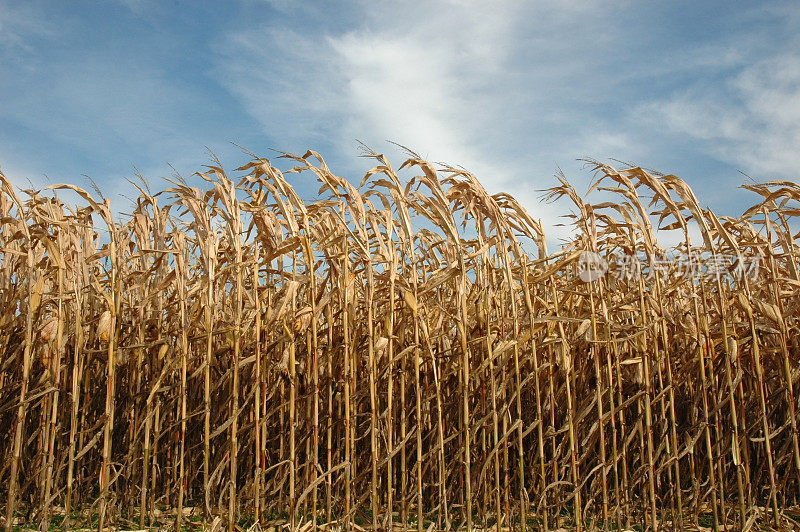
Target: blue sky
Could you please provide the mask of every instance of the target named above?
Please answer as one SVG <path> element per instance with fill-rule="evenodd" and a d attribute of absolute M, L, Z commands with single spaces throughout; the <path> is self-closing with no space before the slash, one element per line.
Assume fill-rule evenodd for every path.
<path fill-rule="evenodd" d="M 246 0 L 232 3 L 134 0 L 114 2 L 0 2 L 0 169 L 18 185 L 72 182 L 85 185 L 84 174 L 91 176 L 109 196 L 128 193 L 134 165 L 153 182 L 172 173 L 169 163 L 185 176 L 209 162 L 208 145 L 229 169 L 247 161 L 233 142 L 273 159 L 271 148 L 303 153 L 308 147 L 319 150 L 337 173 L 358 181 L 370 163 L 358 157 L 357 138 L 400 163 L 402 156 L 386 139 L 405 144 L 433 160 L 462 165 L 475 173 L 491 192 L 510 191 L 549 226 L 566 207 L 540 204 L 538 191 L 552 185 L 558 167 L 583 191 L 590 177 L 577 158 L 614 158 L 682 176 L 694 187 L 701 202 L 724 214 L 739 214 L 753 197 L 736 187 L 746 180 L 739 170 L 759 180 L 797 177 L 800 169 L 800 8 L 792 2 L 570 2 L 303 2 Z"/>

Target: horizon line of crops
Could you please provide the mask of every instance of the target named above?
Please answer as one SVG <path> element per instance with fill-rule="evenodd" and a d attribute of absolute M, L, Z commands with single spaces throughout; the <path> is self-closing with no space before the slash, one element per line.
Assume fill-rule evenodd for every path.
<path fill-rule="evenodd" d="M 205 522 L 222 517 L 231 531 L 243 516 L 260 523 L 283 515 L 292 529 L 307 521 L 385 530 L 394 521 L 421 529 L 532 525 L 541 530 L 574 527 L 685 529 L 709 518 L 715 527 L 785 526 L 800 494 L 800 453 L 794 388 L 800 372 L 798 237 L 791 232 L 797 219 L 800 185 L 776 181 L 744 186 L 760 197 L 741 217 L 723 217 L 701 207 L 689 186 L 676 176 L 591 162 L 595 185 L 618 200 L 591 204 L 562 177 L 546 196 L 571 200 L 576 231 L 559 252 L 549 252 L 544 227 L 507 193 L 489 194 L 473 175 L 459 168 L 435 166 L 412 152 L 396 170 L 382 154 L 366 152 L 376 163 L 357 188 L 331 171 L 317 152 L 283 156 L 296 166 L 284 173 L 257 156 L 231 179 L 218 162 L 197 175 L 208 184 L 201 190 L 176 177 L 168 188 L 154 195 L 143 178 L 132 214 L 115 220 L 109 203 L 71 184 L 47 187 L 74 191 L 86 204 L 79 208 L 33 190 L 23 200 L 0 172 L 0 433 L 0 491 L 6 531 L 18 519 L 48 527 L 57 508 L 67 522 L 75 512 L 97 513 L 98 528 L 122 522 L 154 526 L 163 507 L 175 508 L 174 526 L 186 525 L 183 507 L 197 507 Z M 643 275 L 605 276 L 584 283 L 578 270 L 587 251 L 609 260 L 620 254 L 643 260 Z M 312 175 L 322 186 L 315 200 L 303 202 L 284 174 Z M 685 239 L 665 263 L 651 216 Z M 761 265 L 747 275 L 713 267 L 721 256 Z M 684 275 L 686 262 L 716 274 Z M 536 257 L 523 250 L 523 239 L 536 245 Z"/>

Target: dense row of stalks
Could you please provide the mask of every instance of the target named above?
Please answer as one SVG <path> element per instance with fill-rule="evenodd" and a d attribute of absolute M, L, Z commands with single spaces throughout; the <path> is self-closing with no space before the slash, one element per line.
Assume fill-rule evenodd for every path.
<path fill-rule="evenodd" d="M 358 188 L 331 172 L 317 153 L 287 157 L 294 166 L 283 174 L 260 157 L 238 170 L 236 182 L 217 163 L 191 179 L 207 183 L 202 190 L 175 176 L 169 189 L 153 195 L 143 180 L 131 215 L 113 217 L 111 204 L 72 185 L 56 185 L 79 194 L 85 206 L 73 209 L 51 192 L 16 192 L 0 173 L 0 489 L 6 531 L 16 522 L 113 525 L 187 524 L 190 519 L 238 524 L 281 520 L 294 528 L 310 522 L 386 530 L 392 521 L 415 529 L 501 526 L 553 528 L 658 528 L 787 526 L 800 496 L 800 453 L 797 426 L 799 252 L 792 232 L 800 186 L 782 181 L 747 186 L 760 200 L 739 218 L 718 217 L 700 207 L 690 188 L 675 176 L 592 163 L 597 187 L 618 200 L 591 205 L 564 180 L 547 195 L 571 199 L 576 232 L 563 249 L 550 253 L 542 226 L 508 194 L 491 195 L 465 170 L 431 165 L 412 153 L 396 171 L 382 155 L 366 153 L 377 161 Z M 587 251 L 614 263 L 625 257 L 643 269 L 585 280 Z M 284 174 L 315 177 L 322 186 L 317 200 L 303 202 Z M 652 219 L 684 237 L 666 262 Z"/>

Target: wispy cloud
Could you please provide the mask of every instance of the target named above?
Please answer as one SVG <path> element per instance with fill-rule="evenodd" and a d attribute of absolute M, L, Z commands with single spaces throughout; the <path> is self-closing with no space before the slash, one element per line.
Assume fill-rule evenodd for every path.
<path fill-rule="evenodd" d="M 54 182 L 81 182 L 85 173 L 98 182 L 106 194 L 129 193 L 132 189 L 123 178 L 133 176 L 135 164 L 150 178 L 171 174 L 170 162 L 184 174 L 199 169 L 209 158 L 205 146 L 210 146 L 224 154 L 237 151 L 227 141 L 237 139 L 236 113 L 226 113 L 225 104 L 231 100 L 207 78 L 187 70 L 185 58 L 175 46 L 187 43 L 137 15 L 137 10 L 147 7 L 134 1 L 128 6 L 110 6 L 104 15 L 108 23 L 127 24 L 125 31 L 104 34 L 96 41 L 83 37 L 93 31 L 91 18 L 68 15 L 60 16 L 60 24 L 54 24 L 54 15 L 43 5 L 35 3 L 11 6 L 0 1 L 0 59 L 6 56 L 14 59 L 0 62 L 0 140 L 4 145 L 0 158 L 5 173 L 19 185 L 27 187 L 25 179 L 30 178 L 36 186 L 46 185 L 45 174 Z M 218 127 L 220 117 L 231 118 L 231 123 Z"/>
<path fill-rule="evenodd" d="M 575 24 L 581 15 L 595 14 L 596 6 L 548 3 L 532 8 L 513 3 L 497 5 L 454 1 L 422 6 L 363 5 L 359 25 L 346 24 L 338 31 L 285 31 L 271 25 L 270 20 L 246 32 L 235 32 L 218 44 L 217 77 L 261 123 L 265 132 L 298 150 L 310 141 L 340 153 L 355 154 L 354 139 L 361 139 L 381 150 L 385 139 L 405 144 L 433 160 L 461 165 L 477 174 L 492 192 L 511 188 L 527 205 L 536 207 L 537 215 L 556 221 L 556 207 L 539 204 L 536 190 L 552 184 L 557 162 L 570 162 L 586 153 L 611 153 L 628 143 L 624 133 L 585 122 L 581 108 L 570 108 L 568 101 L 559 97 L 574 78 L 584 75 L 580 68 L 551 55 L 540 57 L 528 47 L 544 41 L 566 60 L 573 48 L 565 45 L 558 33 L 563 24 Z M 549 126 L 560 121 L 572 129 L 557 133 Z M 583 144 L 576 151 L 575 138 Z"/>
<path fill-rule="evenodd" d="M 723 83 L 702 87 L 694 87 L 663 102 L 649 106 L 645 111 L 656 113 L 676 132 L 698 140 L 705 151 L 722 160 L 734 162 L 747 171 L 759 174 L 800 175 L 800 62 L 800 54 L 788 52 L 767 58 L 739 69 L 725 79 Z"/>
<path fill-rule="evenodd" d="M 56 26 L 40 17 L 34 7 L 24 3 L 13 3 L 6 0 L 0 0 L 0 55 L 6 60 L 11 60 L 16 55 L 31 52 L 33 48 L 29 40 L 33 38 L 47 37 L 52 36 L 56 33 Z"/>
<path fill-rule="evenodd" d="M 369 163 L 357 158 L 357 139 L 381 151 L 394 152 L 385 139 L 405 144 L 430 159 L 463 166 L 476 174 L 491 192 L 510 191 L 550 227 L 568 207 L 540 203 L 540 190 L 554 184 L 553 174 L 561 167 L 579 191 L 585 190 L 591 177 L 582 168 L 579 157 L 615 158 L 683 175 L 714 208 L 727 196 L 725 211 L 742 205 L 731 191 L 742 181 L 736 170 L 794 176 L 798 169 L 800 57 L 796 52 L 800 12 L 791 2 L 773 2 L 767 10 L 743 5 L 722 14 L 714 6 L 658 5 L 629 2 L 506 2 L 489 4 L 470 0 L 444 0 L 422 3 L 354 0 L 340 3 L 241 0 L 224 16 L 201 4 L 175 6 L 150 0 L 125 0 L 70 9 L 42 3 L 13 4 L 0 0 L 0 165 L 58 180 L 78 180 L 85 172 L 113 191 L 137 164 L 147 176 L 170 174 L 167 161 L 188 173 L 208 159 L 203 146 L 211 146 L 228 166 L 240 161 L 229 139 L 263 154 L 269 146 L 292 151 L 318 148 L 338 173 L 357 179 Z"/>
<path fill-rule="evenodd" d="M 341 31 L 288 31 L 268 21 L 246 32 L 236 31 L 219 45 L 218 76 L 270 133 L 291 143 L 297 139 L 342 139 L 350 148 L 355 137 L 375 142 L 389 139 L 407 144 L 436 159 L 497 170 L 497 164 L 480 155 L 487 147 L 504 142 L 519 129 L 529 129 L 533 124 L 513 123 L 514 114 L 530 114 L 531 110 L 514 107 L 534 103 L 526 92 L 542 91 L 543 87 L 528 87 L 530 70 L 520 63 L 528 43 L 517 38 L 534 27 L 540 39 L 547 40 L 557 32 L 546 28 L 553 20 L 580 10 L 570 3 L 529 9 L 515 3 L 492 7 L 481 3 L 452 1 L 418 6 L 362 5 L 361 22 L 355 27 L 346 23 Z M 541 108 L 533 120 L 549 120 L 558 110 Z M 550 68 L 550 81 L 559 81 Z M 571 75 L 562 67 L 560 73 Z"/>

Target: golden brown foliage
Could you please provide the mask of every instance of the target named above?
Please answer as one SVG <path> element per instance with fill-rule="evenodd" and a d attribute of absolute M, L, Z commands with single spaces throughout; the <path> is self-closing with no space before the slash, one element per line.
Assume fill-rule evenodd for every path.
<path fill-rule="evenodd" d="M 309 173 L 321 183 L 320 198 L 304 203 L 281 171 L 262 158 L 241 167 L 238 184 L 217 164 L 197 175 L 208 183 L 203 191 L 180 180 L 156 196 L 142 186 L 133 214 L 115 221 L 109 204 L 70 184 L 87 206 L 71 208 L 57 198 L 29 190 L 24 202 L 0 173 L 0 434 L 0 495 L 6 502 L 6 527 L 17 514 L 47 524 L 54 511 L 99 511 L 101 523 L 156 524 L 165 505 L 176 509 L 177 526 L 190 505 L 209 523 L 218 516 L 230 523 L 246 515 L 262 523 L 285 517 L 291 527 L 303 518 L 344 525 L 361 522 L 384 530 L 392 519 L 420 528 L 532 523 L 538 529 L 585 526 L 689 528 L 708 518 L 720 526 L 785 525 L 800 494 L 800 469 L 795 392 L 800 352 L 796 218 L 800 186 L 786 181 L 747 186 L 761 200 L 739 218 L 720 217 L 700 207 L 691 189 L 680 178 L 593 163 L 597 187 L 618 196 L 617 202 L 589 203 L 562 178 L 548 196 L 574 202 L 576 234 L 562 250 L 550 254 L 542 225 L 508 194 L 489 195 L 472 175 L 460 169 L 434 166 L 412 153 L 396 172 L 384 156 L 369 152 L 376 163 L 358 188 L 332 172 L 316 152 L 307 152 L 287 173 Z M 584 283 L 578 269 L 588 250 L 614 266 L 620 257 L 641 258 L 642 275 L 606 275 Z M 684 242 L 666 262 L 651 220 L 682 232 Z M 719 269 L 720 257 L 734 257 L 740 267 L 759 261 L 757 270 Z M 536 246 L 535 258 L 522 244 Z"/>

